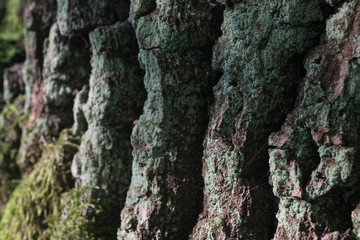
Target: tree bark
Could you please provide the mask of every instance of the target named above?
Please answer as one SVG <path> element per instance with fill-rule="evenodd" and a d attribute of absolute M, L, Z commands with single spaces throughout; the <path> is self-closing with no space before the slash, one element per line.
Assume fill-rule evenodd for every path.
<path fill-rule="evenodd" d="M 25 207 L 34 204 L 27 198 L 22 199 L 18 189 L 10 196 L 15 187 L 9 185 L 12 179 L 22 178 L 26 184 L 34 169 L 41 173 L 42 154 L 49 152 L 48 143 L 62 144 L 56 140 L 65 129 L 72 128 L 72 135 L 81 139 L 70 169 L 56 168 L 60 176 L 71 170 L 75 182 L 72 186 L 81 194 L 76 195 L 79 206 L 78 232 L 68 232 L 68 223 L 74 220 L 66 213 L 75 212 L 68 206 L 55 212 L 53 203 L 46 205 L 56 223 L 50 223 L 47 216 L 37 216 L 46 224 L 26 237 L 43 239 L 61 235 L 73 240 L 86 230 L 88 238 L 126 239 L 360 239 L 359 137 L 360 131 L 360 46 L 360 0 L 269 1 L 207 0 L 186 1 L 178 0 L 137 0 L 125 1 L 66 0 L 48 1 L 34 0 L 29 2 L 24 19 L 26 62 L 4 70 L 4 107 L 0 115 L 4 123 L 0 130 L 0 143 L 9 142 L 1 151 L 0 173 L 5 189 L 0 199 L 0 209 L 8 213 L 14 211 L 12 202 L 26 202 Z M 14 222 L 3 218 L 0 223 L 0 236 L 7 228 L 15 230 Z M 57 191 L 57 201 L 69 191 L 67 181 L 62 191 Z M 69 160 L 73 155 L 74 147 L 69 155 L 63 154 Z M 17 133 L 7 139 L 10 130 Z"/>

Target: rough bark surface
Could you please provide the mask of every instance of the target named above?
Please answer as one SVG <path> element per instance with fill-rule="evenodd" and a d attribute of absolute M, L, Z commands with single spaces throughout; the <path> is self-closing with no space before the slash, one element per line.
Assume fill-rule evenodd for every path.
<path fill-rule="evenodd" d="M 24 81 L 26 97 L 25 112 L 31 115 L 29 120 L 22 132 L 21 146 L 17 158 L 17 163 L 24 173 L 30 173 L 33 164 L 40 158 L 41 154 L 40 146 L 42 145 L 40 138 L 46 131 L 47 126 L 36 119 L 40 118 L 44 108 L 43 95 L 43 85 L 44 81 L 42 76 L 43 58 L 43 47 L 44 41 L 48 36 L 48 31 L 54 20 L 56 7 L 56 1 L 32 1 L 27 7 L 24 14 L 24 33 L 25 37 L 24 41 L 26 56 L 26 60 L 23 69 L 23 81 Z"/>
<path fill-rule="evenodd" d="M 214 88 L 215 101 L 212 111 L 204 143 L 205 149 L 203 158 L 204 196 L 204 210 L 191 236 L 192 239 L 271 239 L 275 212 L 274 200 L 267 184 L 268 170 L 267 139 L 270 133 L 276 129 L 292 106 L 295 99 L 297 86 L 302 76 L 302 57 L 307 49 L 315 45 L 319 37 L 324 16 L 320 1 L 305 2 L 296 0 L 287 2 L 255 1 L 247 3 L 240 2 L 226 6 L 222 28 L 223 33 L 214 47 L 213 58 L 213 67 L 223 72 L 220 80 Z"/>
<path fill-rule="evenodd" d="M 360 0 L 295 0 L 281 1 L 259 0 L 248 1 L 228 0 L 80 0 L 6 0 L 6 5 L 0 4 L 0 40 L 20 52 L 22 44 L 2 37 L 10 32 L 9 18 L 23 19 L 8 9 L 16 3 L 20 10 L 27 4 L 23 21 L 26 62 L 17 63 L 22 53 L 9 53 L 0 45 L 0 70 L 3 92 L 0 97 L 0 239 L 179 239 L 360 239 L 360 165 L 359 161 L 360 109 Z"/>
<path fill-rule="evenodd" d="M 157 8 L 148 9 L 143 13 L 139 13 L 142 3 L 132 2 L 133 23 L 135 27 L 140 47 L 139 58 L 146 71 L 144 81 L 148 96 L 144 109 L 144 113 L 140 118 L 135 127 L 131 138 L 133 149 L 133 175 L 124 210 L 122 212 L 122 222 L 118 237 L 122 239 L 148 239 L 153 237 L 161 239 L 181 239 L 187 236 L 193 225 L 201 208 L 200 202 L 202 197 L 200 172 L 201 172 L 202 139 L 204 134 L 207 117 L 206 93 L 212 84 L 213 72 L 211 68 L 211 47 L 216 37 L 213 22 L 213 7 L 205 1 L 184 2 L 175 1 L 157 1 Z M 144 16 L 141 16 L 150 10 L 155 10 Z"/>
<path fill-rule="evenodd" d="M 104 210 L 94 227 L 100 231 L 100 236 L 108 234 L 115 235 L 116 230 L 120 223 L 119 214 L 123 206 L 131 177 L 131 153 L 130 136 L 133 123 L 140 114 L 145 95 L 142 82 L 143 74 L 137 61 L 137 47 L 135 34 L 129 22 L 117 23 L 109 27 L 99 27 L 89 34 L 92 51 L 92 71 L 90 79 L 89 96 L 87 103 L 82 108 L 89 127 L 82 137 L 82 141 L 79 152 L 74 159 L 72 167 L 72 174 L 78 178 L 77 187 L 92 186 L 97 186 L 101 188 L 92 190 L 87 194 L 89 199 L 101 198 L 101 204 Z M 94 214 L 89 207 L 88 212 L 89 217 Z M 100 227 L 95 226 L 99 223 Z"/>
<path fill-rule="evenodd" d="M 351 235 L 351 212 L 359 202 L 359 163 L 358 159 L 359 145 L 358 141 L 359 123 L 359 84 L 359 42 L 355 39 L 359 37 L 360 4 L 354 0 L 343 4 L 339 11 L 328 19 L 326 26 L 326 41 L 309 52 L 305 59 L 306 75 L 299 88 L 299 93 L 295 108 L 288 116 L 280 132 L 273 133 L 269 139 L 269 144 L 275 148 L 269 150 L 270 159 L 271 181 L 273 186 L 274 194 L 280 198 L 279 210 L 277 217 L 279 221 L 275 237 L 277 239 L 319 238 L 332 239 L 344 238 Z"/>

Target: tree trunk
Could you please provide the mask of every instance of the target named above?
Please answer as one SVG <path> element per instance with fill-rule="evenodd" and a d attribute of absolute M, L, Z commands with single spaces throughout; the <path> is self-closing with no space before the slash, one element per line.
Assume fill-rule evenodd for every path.
<path fill-rule="evenodd" d="M 4 191 L 0 198 L 0 235 L 10 238 L 47 239 L 161 239 L 360 239 L 360 155 L 360 0 L 302 0 L 277 1 L 263 0 L 246 1 L 226 0 L 133 0 L 129 1 L 63 0 L 52 1 L 32 0 L 26 9 L 24 18 L 26 62 L 4 70 L 4 107 L 0 115 L 3 123 L 0 127 L 0 173 Z M 34 176 L 49 170 L 41 168 L 51 154 L 51 149 L 61 149 L 61 153 L 54 151 L 54 173 L 66 179 L 46 185 Z M 39 197 L 18 194 L 20 190 L 31 186 L 45 196 Z M 0 40 L 3 27 L 5 17 L 0 17 Z M 22 178 L 19 186 L 10 183 Z M 4 67 L 16 62 L 13 57 Z M 9 138 L 9 129 L 17 134 Z M 13 222 L 8 219 L 11 214 L 16 217 Z M 16 225 L 17 220 L 28 224 Z"/>

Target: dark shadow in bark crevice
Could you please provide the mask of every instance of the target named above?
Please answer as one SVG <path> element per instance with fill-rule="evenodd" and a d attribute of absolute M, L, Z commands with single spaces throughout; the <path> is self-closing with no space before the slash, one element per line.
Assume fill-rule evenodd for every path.
<path fill-rule="evenodd" d="M 312 214 L 312 222 L 319 222 L 319 226 L 326 226 L 326 229 L 319 228 L 319 234 L 325 231 L 330 232 L 339 231 L 340 233 L 344 233 L 349 229 L 353 230 L 353 225 L 351 217 L 351 213 L 356 207 L 360 201 L 360 187 L 358 183 L 356 187 L 350 187 L 333 189 L 330 193 L 315 200 L 311 201 L 314 211 Z"/>
<path fill-rule="evenodd" d="M 198 192 L 198 196 L 196 198 L 196 203 L 194 211 L 194 217 L 192 221 L 188 223 L 189 225 L 188 231 L 182 235 L 181 239 L 188 239 L 194 227 L 196 226 L 199 214 L 203 211 L 204 197 L 204 180 L 202 174 L 203 163 L 202 163 L 204 148 L 203 144 L 206 137 L 206 132 L 210 119 L 211 111 L 215 103 L 215 99 L 213 89 L 214 86 L 218 84 L 223 74 L 223 72 L 219 70 L 213 69 L 211 77 L 207 80 L 211 83 L 201 89 L 201 97 L 206 101 L 203 107 L 205 113 L 206 113 L 203 117 L 202 123 L 201 125 L 203 129 L 198 142 L 198 148 L 199 157 L 197 163 L 195 167 L 196 168 L 197 176 L 193 176 L 197 179 L 194 184 L 188 183 L 193 190 L 194 191 Z M 212 10 L 212 25 L 213 35 L 216 36 L 215 40 L 212 44 L 201 50 L 205 54 L 209 61 L 210 66 L 213 53 L 212 48 L 216 41 L 222 35 L 221 26 L 223 22 L 223 14 L 225 7 L 217 3 L 216 3 Z"/>

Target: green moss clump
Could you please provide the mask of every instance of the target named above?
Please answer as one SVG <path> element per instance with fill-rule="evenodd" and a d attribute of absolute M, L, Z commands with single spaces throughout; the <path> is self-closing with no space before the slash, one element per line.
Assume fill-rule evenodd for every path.
<path fill-rule="evenodd" d="M 0 240 L 19 239 L 47 239 L 50 232 L 49 226 L 53 226 L 57 223 L 62 211 L 61 207 L 61 195 L 70 189 L 73 184 L 69 170 L 72 157 L 78 149 L 79 139 L 72 136 L 70 130 L 64 130 L 56 142 L 46 144 L 41 158 L 30 174 L 14 191 L 4 209 L 3 215 L 0 221 Z"/>
<path fill-rule="evenodd" d="M 26 115 L 23 111 L 24 102 L 25 100 L 25 96 L 21 95 L 11 104 L 7 104 L 2 111 L 0 115 L 0 165 L 8 155 L 10 157 L 17 154 L 11 153 L 11 149 L 15 150 L 13 146 L 13 142 L 20 140 L 20 129 L 23 125 L 26 120 Z M 15 146 L 16 148 L 19 146 Z"/>
<path fill-rule="evenodd" d="M 89 228 L 89 225 L 94 222 L 94 219 L 89 219 L 85 217 L 85 211 L 90 208 L 100 213 L 100 209 L 96 201 L 92 203 L 85 203 L 84 200 L 86 192 L 89 188 L 93 188 L 94 187 L 85 186 L 79 190 L 73 189 L 68 192 L 63 194 L 61 200 L 61 207 L 63 210 L 61 216 L 57 216 L 57 220 L 51 228 L 51 232 L 49 235 L 51 240 L 60 239 L 65 240 L 82 239 L 87 240 L 91 240 L 95 239 L 94 235 Z"/>
<path fill-rule="evenodd" d="M 25 100 L 25 96 L 19 96 L 13 103 L 5 106 L 0 115 L 0 213 L 2 212 L 4 205 L 8 200 L 11 193 L 16 186 L 16 182 L 21 178 L 19 169 L 16 163 L 16 157 L 18 150 L 20 142 L 21 134 L 21 129 L 26 119 L 26 115 L 23 111 L 23 108 Z"/>

